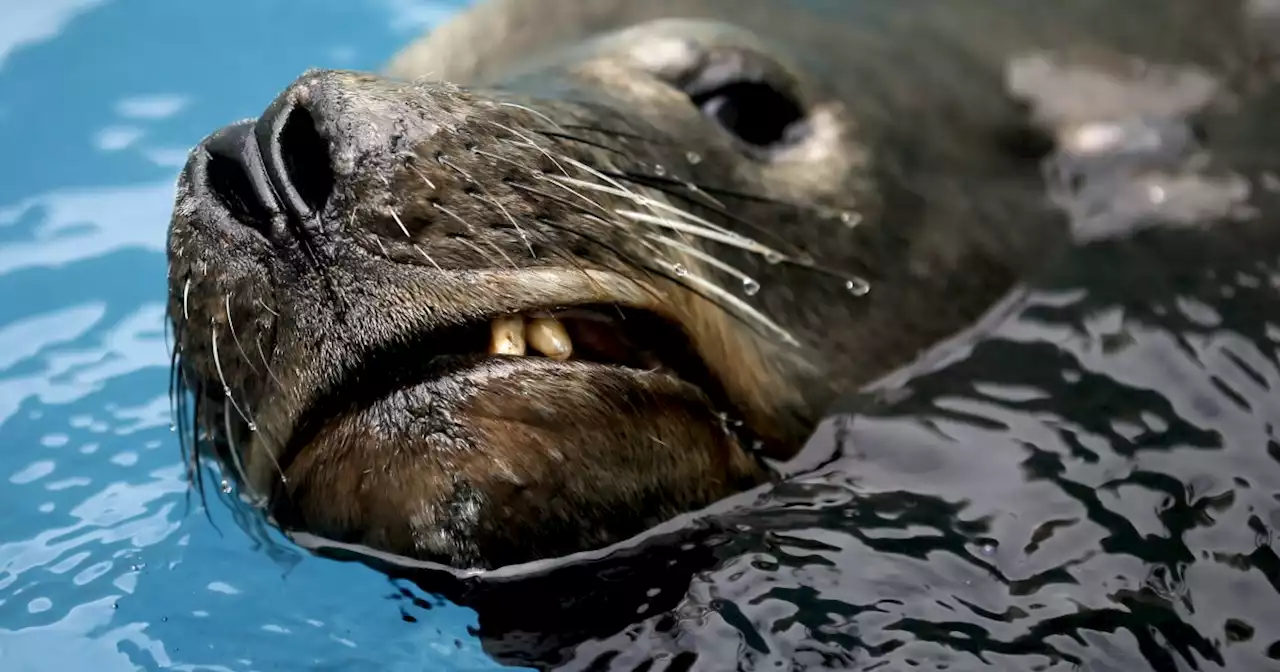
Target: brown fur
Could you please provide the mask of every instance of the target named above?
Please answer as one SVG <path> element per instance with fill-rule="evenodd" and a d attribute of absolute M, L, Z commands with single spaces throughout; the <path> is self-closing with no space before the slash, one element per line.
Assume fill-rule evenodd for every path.
<path fill-rule="evenodd" d="M 499 0 L 485 4 L 404 51 L 385 77 L 337 71 L 308 72 L 281 94 L 258 126 L 287 118 L 313 135 L 281 143 L 322 148 L 324 156 L 293 172 L 292 183 L 321 184 L 327 160 L 332 189 L 303 199 L 314 212 L 286 212 L 278 192 L 255 207 L 228 207 L 228 176 L 236 171 L 214 143 L 197 148 L 181 180 L 170 239 L 170 314 L 179 336 L 180 373 L 197 394 L 197 421 L 222 442 L 217 453 L 248 489 L 265 496 L 280 525 L 458 566 L 492 566 L 602 546 L 769 478 L 758 457 L 793 455 L 830 399 L 910 361 L 922 350 L 968 324 L 1067 241 L 1062 218 L 1048 203 L 1037 167 L 1043 153 L 1024 143 L 1033 120 L 1005 88 L 1003 68 L 1010 58 L 1037 50 L 1123 61 L 1131 56 L 1225 72 L 1247 51 L 1239 3 L 1204 0 L 1052 3 L 859 0 L 824 10 L 820 3 L 725 0 L 597 1 Z M 659 338 L 631 322 L 626 337 L 643 346 L 688 340 L 690 367 L 706 369 L 708 380 L 587 362 L 476 356 L 494 316 L 584 305 L 619 307 L 679 328 Z M 762 65 L 767 83 L 797 100 L 806 113 L 808 135 L 786 149 L 764 154 L 745 149 L 648 64 L 676 37 L 698 54 Z M 672 216 L 643 197 L 787 253 L 787 261 L 647 224 L 619 212 Z M 687 250 L 689 246 L 758 280 L 759 294 L 744 292 L 738 279 Z M 751 307 L 746 313 L 693 281 L 699 277 Z M 644 23 L 661 18 L 714 19 L 721 23 Z M 845 288 L 856 277 L 871 281 L 863 297 Z M 687 247 L 652 241 L 657 233 Z"/>

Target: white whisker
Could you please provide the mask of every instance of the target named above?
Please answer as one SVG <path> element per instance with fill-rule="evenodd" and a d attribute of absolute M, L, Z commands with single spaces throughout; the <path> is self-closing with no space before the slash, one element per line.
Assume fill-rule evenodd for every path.
<path fill-rule="evenodd" d="M 437 160 L 442 164 L 454 170 L 460 174 L 470 183 L 476 183 L 476 181 L 470 174 L 447 159 L 448 158 L 442 156 Z"/>
<path fill-rule="evenodd" d="M 409 168 L 415 172 L 424 182 L 433 191 L 437 189 L 433 182 L 421 171 L 412 163 L 408 163 Z"/>
<path fill-rule="evenodd" d="M 711 240 L 752 252 L 774 259 L 786 259 L 787 257 L 781 253 L 757 242 L 731 233 L 727 234 L 720 231 L 643 213 L 626 210 L 615 210 L 616 214 L 630 219 L 647 223 Z"/>
<path fill-rule="evenodd" d="M 551 160 L 567 177 L 568 173 L 556 158 L 547 150 L 526 135 L 501 123 L 491 121 L 490 123 L 511 133 L 524 140 L 527 145 L 537 150 Z"/>
<path fill-rule="evenodd" d="M 391 216 L 397 224 L 406 237 L 411 239 L 412 237 L 410 233 L 396 211 L 394 209 L 389 211 Z"/>
<path fill-rule="evenodd" d="M 435 267 L 439 271 L 443 272 L 443 268 L 438 265 L 433 258 L 418 245 L 414 243 L 413 247 Z"/>
<path fill-rule="evenodd" d="M 278 318 L 280 314 L 271 308 L 260 299 L 262 298 L 256 298 L 255 301 L 265 310 L 274 316 Z"/>
<path fill-rule="evenodd" d="M 738 298 L 712 282 L 690 273 L 685 275 L 680 279 L 692 281 L 704 289 L 743 312 L 746 316 L 758 322 L 781 337 L 787 345 L 798 346 L 798 342 L 790 333 L 763 314 Z"/>
<path fill-rule="evenodd" d="M 230 292 L 224 296 L 225 299 L 224 304 L 229 330 L 233 337 L 233 339 L 241 356 L 253 371 L 255 375 L 260 375 L 260 373 L 245 352 L 236 332 L 232 318 L 230 303 Z"/>
<path fill-rule="evenodd" d="M 185 280 L 183 292 L 183 315 L 185 320 L 189 321 L 190 319 L 188 307 L 189 305 L 189 291 L 191 284 L 190 276 Z"/>
<path fill-rule="evenodd" d="M 679 241 L 656 234 L 645 234 L 646 238 L 674 247 L 685 253 L 727 273 L 741 280 L 746 284 L 754 283 L 755 280 L 739 269 L 696 248 Z"/>
<path fill-rule="evenodd" d="M 241 408 L 236 402 L 232 394 L 232 390 L 226 380 L 225 375 L 220 360 L 216 324 L 211 324 L 212 352 L 218 374 L 223 387 L 224 396 L 232 405 L 240 416 L 247 424 L 251 432 L 256 430 L 256 425 Z"/>
<path fill-rule="evenodd" d="M 534 115 L 547 122 L 558 129 L 562 127 L 548 116 L 538 111 L 523 105 L 507 102 L 498 102 L 499 106 L 508 107 L 519 109 Z"/>
<path fill-rule="evenodd" d="M 570 193 L 584 201 L 607 215 L 611 214 L 604 206 L 581 193 L 573 189 L 565 183 L 565 180 L 570 178 L 560 178 L 557 176 L 550 176 L 542 175 L 541 179 L 549 182 Z"/>
<path fill-rule="evenodd" d="M 260 356 L 260 358 L 269 376 L 276 384 L 278 389 L 282 391 L 284 390 L 284 385 L 276 375 L 272 369 L 266 357 L 261 344 L 261 333 L 255 337 L 255 343 Z"/>
<path fill-rule="evenodd" d="M 232 465 L 236 472 L 238 481 L 245 490 L 250 494 L 252 499 L 258 499 L 242 461 L 239 448 L 232 428 L 229 398 L 224 399 L 223 409 L 224 431 L 228 445 L 228 451 L 231 457 Z"/>

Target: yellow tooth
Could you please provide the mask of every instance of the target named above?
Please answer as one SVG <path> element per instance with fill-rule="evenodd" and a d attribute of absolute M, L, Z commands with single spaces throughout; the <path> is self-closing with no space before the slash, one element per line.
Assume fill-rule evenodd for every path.
<path fill-rule="evenodd" d="M 569 336 L 563 325 L 556 318 L 546 317 L 539 317 L 531 320 L 526 327 L 525 335 L 530 346 L 547 357 L 557 360 L 564 360 L 569 358 L 572 353 L 572 344 Z"/>
<path fill-rule="evenodd" d="M 489 354 L 512 355 L 522 356 L 526 354 L 525 329 L 524 318 L 520 315 L 514 315 L 494 319 L 491 324 L 491 342 L 489 346 Z"/>

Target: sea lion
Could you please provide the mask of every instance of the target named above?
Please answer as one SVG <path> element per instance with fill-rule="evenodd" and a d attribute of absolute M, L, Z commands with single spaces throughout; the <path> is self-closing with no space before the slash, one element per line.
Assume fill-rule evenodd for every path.
<path fill-rule="evenodd" d="M 197 146 L 180 176 L 169 238 L 169 298 L 178 382 L 195 393 L 195 421 L 221 462 L 282 527 L 452 566 L 486 568 L 601 547 L 771 479 L 770 461 L 792 457 L 832 399 L 910 361 L 924 349 L 973 322 L 1023 276 L 1046 262 L 1071 238 L 1064 218 L 1046 193 L 1039 162 L 1085 121 L 1150 112 L 1148 101 L 1099 100 L 1073 115 L 1045 114 L 1011 92 L 1008 65 L 1019 57 L 1045 53 L 1107 72 L 1132 68 L 1134 58 L 1218 73 L 1231 70 L 1247 48 L 1240 29 L 1242 2 L 1141 0 L 1045 3 L 862 0 L 851 2 L 743 0 L 494 0 L 466 12 L 399 54 L 385 74 L 311 70 L 286 88 L 258 119 L 224 127 Z"/>

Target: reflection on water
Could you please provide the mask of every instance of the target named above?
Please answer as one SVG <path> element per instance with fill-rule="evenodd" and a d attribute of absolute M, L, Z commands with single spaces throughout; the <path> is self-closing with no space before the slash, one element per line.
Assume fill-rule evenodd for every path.
<path fill-rule="evenodd" d="M 1095 240 L 1048 271 L 991 330 L 914 375 L 852 400 L 821 428 L 805 459 L 814 464 L 784 484 L 727 503 L 717 515 L 682 523 L 612 557 L 585 564 L 557 564 L 520 578 L 455 580 L 412 568 L 336 562 L 306 554 L 265 528 L 242 528 L 228 507 L 189 498 L 169 421 L 163 243 L 174 174 L 188 147 L 215 126 L 255 113 L 282 86 L 309 65 L 373 67 L 447 4 L 406 0 L 190 3 L 123 0 L 0 4 L 0 135 L 6 179 L 0 182 L 0 502 L 0 669 L 492 669 L 496 663 L 627 669 L 1268 669 L 1280 667 L 1280 439 L 1277 435 L 1280 331 L 1280 240 L 1262 220 Z M 1267 135 L 1273 114 L 1233 125 L 1236 147 Z M 1266 158 L 1243 152 L 1237 165 L 1253 184 L 1268 184 Z M 1280 212 L 1273 192 L 1253 194 L 1261 213 Z"/>

